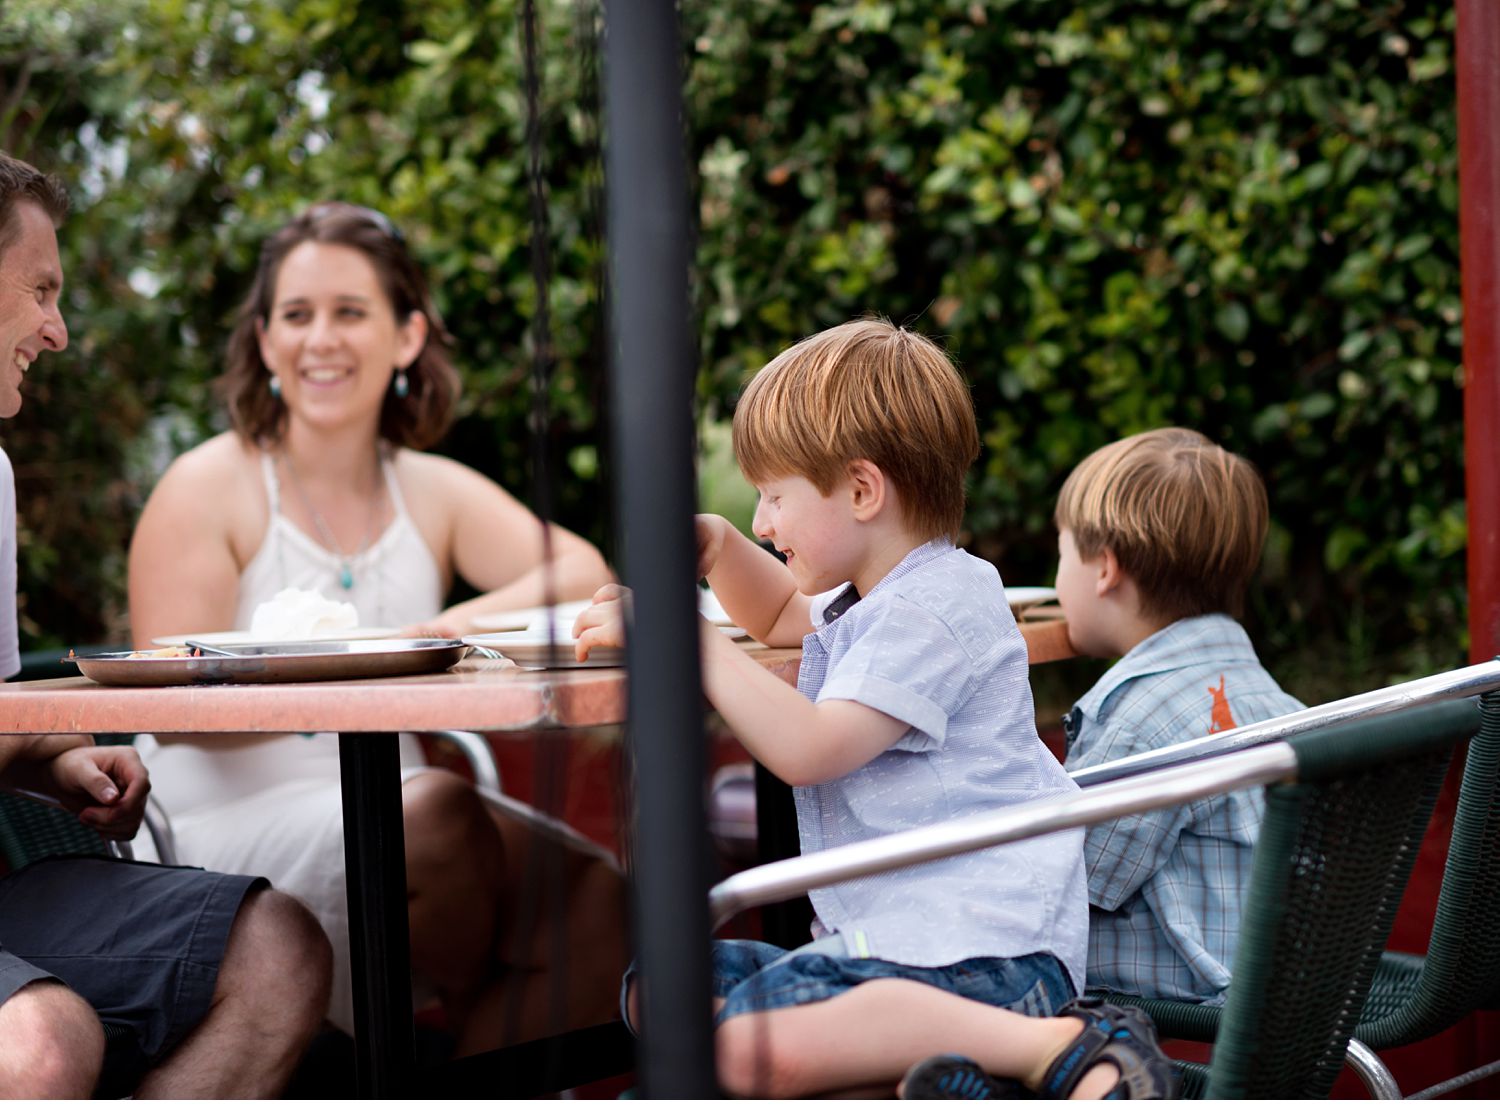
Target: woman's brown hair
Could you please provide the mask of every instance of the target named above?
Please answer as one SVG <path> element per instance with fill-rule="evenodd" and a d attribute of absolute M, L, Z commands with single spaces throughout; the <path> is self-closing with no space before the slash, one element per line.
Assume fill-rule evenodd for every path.
<path fill-rule="evenodd" d="M 426 342 L 418 357 L 404 370 L 409 387 L 403 398 L 393 391 L 386 394 L 380 420 L 380 436 L 393 445 L 421 449 L 435 444 L 452 424 L 462 384 L 448 354 L 454 342 L 434 307 L 426 280 L 397 228 L 380 212 L 346 203 L 332 202 L 314 205 L 269 237 L 262 247 L 254 282 L 240 309 L 227 347 L 226 370 L 217 383 L 235 429 L 255 445 L 276 444 L 284 435 L 288 411 L 270 388 L 271 373 L 262 361 L 256 327 L 268 319 L 280 267 L 289 253 L 303 242 L 343 245 L 359 251 L 371 262 L 398 321 L 405 321 L 414 310 L 422 313 L 430 325 Z"/>

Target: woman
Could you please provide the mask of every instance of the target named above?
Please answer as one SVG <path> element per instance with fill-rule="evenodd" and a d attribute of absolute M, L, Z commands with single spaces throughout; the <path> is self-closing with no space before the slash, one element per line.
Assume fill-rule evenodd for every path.
<path fill-rule="evenodd" d="M 136 646 L 168 634 L 249 628 L 253 609 L 290 585 L 354 604 L 360 625 L 413 627 L 466 634 L 475 615 L 541 603 L 548 587 L 560 600 L 587 596 L 610 576 L 595 547 L 554 525 L 547 569 L 539 520 L 497 484 L 455 461 L 423 453 L 449 426 L 460 389 L 444 330 L 422 276 L 398 231 L 376 211 L 333 202 L 313 207 L 268 239 L 229 345 L 224 388 L 234 428 L 185 453 L 166 472 L 147 503 L 132 543 L 129 564 L 130 609 Z M 553 1028 L 549 918 L 521 917 L 522 877 L 543 836 L 534 827 L 490 807 L 466 781 L 424 766 L 412 740 L 402 740 L 403 794 L 413 969 L 418 988 L 439 998 L 462 1055 Z M 338 952 L 330 1020 L 348 1030 L 351 1010 L 336 737 L 256 736 L 142 739 L 156 793 L 172 817 L 182 861 L 263 874 L 313 907 Z M 555 966 L 567 978 L 568 1027 L 611 1018 L 623 955 L 622 884 L 608 856 L 578 839 L 564 850 L 570 887 L 569 955 Z M 446 610 L 443 603 L 456 574 L 483 593 Z M 518 923 L 540 927 L 519 941 Z"/>

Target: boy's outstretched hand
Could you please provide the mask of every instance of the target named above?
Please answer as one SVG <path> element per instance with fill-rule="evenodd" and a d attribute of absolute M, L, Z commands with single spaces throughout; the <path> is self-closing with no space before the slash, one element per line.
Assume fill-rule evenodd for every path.
<path fill-rule="evenodd" d="M 146 769 L 135 749 L 127 746 L 80 746 L 63 751 L 51 760 L 48 771 L 59 798 L 81 821 L 108 839 L 130 840 L 134 837 L 141 823 L 150 786 Z"/>
<path fill-rule="evenodd" d="M 724 517 L 714 514 L 700 514 L 695 517 L 695 525 L 697 541 L 697 575 L 700 580 L 706 578 L 713 571 L 723 550 L 726 534 L 734 529 Z"/>
<path fill-rule="evenodd" d="M 578 662 L 587 661 L 591 647 L 625 647 L 625 610 L 631 598 L 630 590 L 618 584 L 607 584 L 594 593 L 591 605 L 576 617 L 572 631 L 576 640 L 575 655 Z"/>

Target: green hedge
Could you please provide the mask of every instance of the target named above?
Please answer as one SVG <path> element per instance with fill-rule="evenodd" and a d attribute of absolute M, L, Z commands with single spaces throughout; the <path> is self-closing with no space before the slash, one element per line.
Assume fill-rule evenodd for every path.
<path fill-rule="evenodd" d="M 1050 506 L 1067 468 L 1101 442 L 1163 422 L 1195 426 L 1253 459 L 1268 479 L 1275 523 L 1257 608 L 1258 633 L 1278 656 L 1327 634 L 1349 649 L 1354 670 L 1427 668 L 1462 656 L 1464 619 L 1460 332 L 1451 2 L 1324 0 L 896 0 L 825 3 L 683 3 L 684 62 L 696 191 L 702 411 L 721 421 L 745 377 L 788 341 L 853 315 L 876 311 L 944 338 L 971 379 L 986 447 L 971 486 L 970 543 L 1015 583 L 1046 580 L 1054 558 Z M 302 201 L 334 195 L 379 206 L 404 225 L 439 279 L 442 306 L 460 343 L 471 408 L 451 447 L 523 494 L 532 305 L 520 44 L 515 0 L 410 3 L 9 0 L 0 16 L 0 75 L 31 59 L 30 88 L 4 126 L 7 142 L 77 182 L 81 210 L 65 231 L 74 350 L 39 363 L 27 409 L 5 434 L 23 481 L 24 571 L 32 638 L 85 640 L 120 624 L 120 559 L 132 515 L 168 453 L 216 421 L 204 390 L 260 236 Z M 543 0 L 544 101 L 557 372 L 549 426 L 564 518 L 602 541 L 600 221 L 592 7 Z M 72 597 L 58 599 L 62 563 L 85 570 Z"/>

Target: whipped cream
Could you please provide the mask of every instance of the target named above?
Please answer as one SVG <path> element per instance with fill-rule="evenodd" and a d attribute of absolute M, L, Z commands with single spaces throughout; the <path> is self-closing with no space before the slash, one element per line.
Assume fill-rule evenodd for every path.
<path fill-rule="evenodd" d="M 252 635 L 269 641 L 305 639 L 356 627 L 359 619 L 352 603 L 329 600 L 316 591 L 290 587 L 280 591 L 272 599 L 257 606 L 252 616 L 250 631 Z"/>

